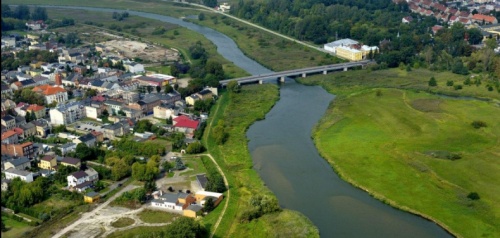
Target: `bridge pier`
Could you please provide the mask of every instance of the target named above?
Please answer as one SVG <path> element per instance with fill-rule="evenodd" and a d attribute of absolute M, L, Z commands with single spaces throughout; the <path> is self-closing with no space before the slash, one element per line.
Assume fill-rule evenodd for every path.
<path fill-rule="evenodd" d="M 259 80 L 259 84 L 263 84 L 263 80 Z"/>
<path fill-rule="evenodd" d="M 325 76 L 327 74 L 327 70 L 324 70 L 323 73 Z"/>
<path fill-rule="evenodd" d="M 302 73 L 302 78 L 306 78 L 306 73 Z"/>
<path fill-rule="evenodd" d="M 281 79 L 279 79 L 281 83 L 285 83 L 285 77 L 283 76 L 281 77 L 279 78 Z"/>
<path fill-rule="evenodd" d="M 344 67 L 343 71 L 347 71 L 349 69 L 346 67 Z"/>

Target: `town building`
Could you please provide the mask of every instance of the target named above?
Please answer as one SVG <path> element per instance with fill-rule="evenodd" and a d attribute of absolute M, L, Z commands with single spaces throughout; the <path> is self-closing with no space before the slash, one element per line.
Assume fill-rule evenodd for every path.
<path fill-rule="evenodd" d="M 68 188 L 72 190 L 73 189 L 79 192 L 83 192 L 84 191 L 88 188 L 92 187 L 94 183 L 98 181 L 98 174 L 94 169 L 90 168 L 84 171 L 78 171 L 71 174 L 67 176 L 67 178 Z"/>
<path fill-rule="evenodd" d="M 38 162 L 38 167 L 42 169 L 50 170 L 52 171 L 57 169 L 57 161 L 55 157 L 56 156 L 47 155 L 42 158 L 41 157 L 39 164 Z"/>
<path fill-rule="evenodd" d="M 32 173 L 28 171 L 20 170 L 14 168 L 10 168 L 4 171 L 5 177 L 6 179 L 11 180 L 16 178 L 20 178 L 23 181 L 29 183 L 33 182 L 33 173 Z"/>
<path fill-rule="evenodd" d="M 36 86 L 32 91 L 36 93 L 38 93 L 44 96 L 46 104 L 50 104 L 54 102 L 58 104 L 64 103 L 68 100 L 68 96 L 67 91 L 63 88 L 55 86 L 46 85 L 42 85 L 40 86 Z"/>
<path fill-rule="evenodd" d="M 78 169 L 80 169 L 81 165 L 81 161 L 79 159 L 70 157 L 63 157 L 60 164 L 64 166 L 70 166 L 74 167 Z"/>
<path fill-rule="evenodd" d="M 77 102 L 73 102 L 66 104 L 57 106 L 56 108 L 50 110 L 49 112 L 51 123 L 51 124 L 56 125 L 66 125 L 71 124 L 83 118 L 85 118 L 85 108 L 80 102 L 76 101 Z"/>
<path fill-rule="evenodd" d="M 39 119 L 45 117 L 46 113 L 46 110 L 44 106 L 42 106 L 35 104 L 30 104 L 26 110 L 28 112 L 35 115 L 36 119 Z"/>
<path fill-rule="evenodd" d="M 30 158 L 34 158 L 37 154 L 37 151 L 35 150 L 34 145 L 32 142 L 25 142 L 21 144 L 2 144 L 1 147 L 1 154 L 3 155 L 18 156 L 25 156 Z"/>
<path fill-rule="evenodd" d="M 156 106 L 155 108 L 154 106 L 153 114 L 155 118 L 164 119 L 173 118 L 177 116 L 178 116 L 178 110 L 172 107 L 162 106 Z"/>
<path fill-rule="evenodd" d="M 23 156 L 21 157 L 16 157 L 4 162 L 3 167 L 3 169 L 8 170 L 6 169 L 13 168 L 14 168 L 18 170 L 25 170 L 31 168 L 31 163 L 29 159 L 29 158 Z"/>

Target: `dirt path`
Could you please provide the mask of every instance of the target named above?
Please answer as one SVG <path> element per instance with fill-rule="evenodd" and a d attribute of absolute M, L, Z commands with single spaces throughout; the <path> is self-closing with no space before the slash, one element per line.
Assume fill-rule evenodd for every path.
<path fill-rule="evenodd" d="M 58 238 L 70 231 L 80 224 L 87 221 L 93 217 L 94 217 L 99 214 L 97 213 L 107 206 L 118 197 L 125 192 L 136 188 L 140 186 L 128 185 L 123 189 L 110 198 L 105 202 L 93 210 L 89 212 L 82 214 L 82 216 L 76 221 L 70 225 L 56 233 L 52 238 Z"/>

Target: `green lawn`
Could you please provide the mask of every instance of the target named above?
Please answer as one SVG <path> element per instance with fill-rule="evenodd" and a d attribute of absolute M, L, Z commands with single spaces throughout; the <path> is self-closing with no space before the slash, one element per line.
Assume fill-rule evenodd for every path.
<path fill-rule="evenodd" d="M 129 226 L 135 223 L 134 219 L 133 219 L 126 217 L 122 217 L 117 220 L 111 223 L 111 227 L 112 226 L 116 228 L 121 228 Z"/>
<path fill-rule="evenodd" d="M 165 226 L 138 226 L 140 227 L 136 227 L 129 229 L 114 232 L 107 236 L 107 238 L 126 238 L 145 237 L 162 237 L 158 234 L 162 234 L 160 232 L 165 230 Z M 149 236 L 144 236 L 147 234 Z"/>
<path fill-rule="evenodd" d="M 265 84 L 261 85 L 244 86 L 241 93 L 233 95 L 224 93 L 218 101 L 211 114 L 211 120 L 208 124 L 212 123 L 213 128 L 219 120 L 224 120 L 230 136 L 224 145 L 217 145 L 211 137 L 210 126 L 205 135 L 204 140 L 209 151 L 214 157 L 224 172 L 230 184 L 230 195 L 228 207 L 215 235 L 219 237 L 272 237 L 280 235 L 279 230 L 287 230 L 286 226 L 293 223 L 297 230 L 305 231 L 305 237 L 319 237 L 318 230 L 303 216 L 294 212 L 285 211 L 267 215 L 249 223 L 240 223 L 238 218 L 250 206 L 248 202 L 252 194 L 265 194 L 269 196 L 274 196 L 264 185 L 257 173 L 252 168 L 252 161 L 247 146 L 246 130 L 253 122 L 264 118 L 266 113 L 270 110 L 278 98 L 278 89 L 276 85 Z M 202 220 L 203 224 L 209 229 L 214 225 L 222 209 L 223 201 L 215 210 Z"/>
<path fill-rule="evenodd" d="M 464 86 L 463 90 L 458 91 L 444 85 L 447 80 L 462 82 L 465 77 L 449 73 L 436 73 L 421 69 L 410 72 L 394 69 L 374 72 L 358 71 L 306 78 L 300 81 L 310 84 L 319 84 L 338 96 L 314 131 L 314 138 L 321 155 L 326 158 L 344 179 L 367 190 L 376 197 L 402 209 L 412 211 L 433 219 L 460 237 L 500 237 L 500 201 L 497 196 L 500 192 L 500 132 L 498 99 L 500 94 L 488 91 L 485 86 L 487 79 L 479 86 Z M 467 96 L 494 99 L 490 101 L 455 99 L 430 94 L 426 92 Z M 454 153 L 460 155 L 461 159 L 451 160 L 433 155 Z M 485 121 L 488 126 L 480 129 L 472 128 L 471 123 L 475 120 Z M 427 82 L 432 75 L 438 80 L 439 87 L 429 89 Z M 466 196 L 471 192 L 477 192 L 482 199 L 473 201 Z"/>
<path fill-rule="evenodd" d="M 176 217 L 180 216 L 177 214 L 160 211 L 154 210 L 144 210 L 138 214 L 138 216 L 143 222 L 150 223 L 165 223 L 172 222 Z"/>
<path fill-rule="evenodd" d="M 178 175 L 187 176 L 192 176 L 203 173 L 207 173 L 207 171 L 202 161 L 201 157 L 183 157 L 182 159 L 185 165 L 192 170 L 184 171 L 179 173 L 181 174 Z"/>
<path fill-rule="evenodd" d="M 13 238 L 22 237 L 24 236 L 26 232 L 28 232 L 34 228 L 32 227 L 27 224 L 26 223 L 17 221 L 5 216 L 2 216 L 2 221 L 7 229 L 9 229 L 5 232 L 1 232 L 1 236 L 4 238 Z"/>
<path fill-rule="evenodd" d="M 165 74 L 170 75 L 171 71 L 170 70 L 170 66 L 153 66 L 149 67 L 146 67 L 145 70 L 150 71 L 157 73 Z"/>

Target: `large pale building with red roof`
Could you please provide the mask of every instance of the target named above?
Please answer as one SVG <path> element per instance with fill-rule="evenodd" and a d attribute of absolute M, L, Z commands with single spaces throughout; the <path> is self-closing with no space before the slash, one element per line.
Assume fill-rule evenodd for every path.
<path fill-rule="evenodd" d="M 490 16 L 481 14 L 474 14 L 471 20 L 478 23 L 482 23 L 484 21 L 486 23 L 493 24 L 497 24 L 498 22 L 498 21 L 494 16 Z"/>
<path fill-rule="evenodd" d="M 35 104 L 31 104 L 26 110 L 26 111 L 31 113 L 32 115 L 34 112 L 36 119 L 38 119 L 42 118 L 46 115 L 46 111 L 44 106 L 42 106 Z"/>
<path fill-rule="evenodd" d="M 53 102 L 55 102 L 59 104 L 62 103 L 66 102 L 68 100 L 68 96 L 67 92 L 64 88 L 55 86 L 57 87 L 47 85 L 36 86 L 32 91 L 38 93 L 44 95 L 46 104 L 49 104 Z"/>

